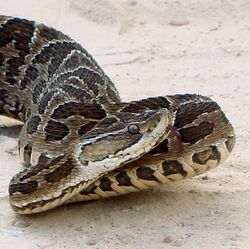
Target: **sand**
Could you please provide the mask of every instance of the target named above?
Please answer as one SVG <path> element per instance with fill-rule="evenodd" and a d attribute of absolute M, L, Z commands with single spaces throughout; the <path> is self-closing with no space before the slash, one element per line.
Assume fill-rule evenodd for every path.
<path fill-rule="evenodd" d="M 209 248 L 246 249 L 250 248 L 250 176 L 249 168 L 250 156 L 249 129 L 250 115 L 250 66 L 250 2 L 246 0 L 187 0 L 183 1 L 129 0 L 76 0 L 72 1 L 60 0 L 45 0 L 41 1 L 27 0 L 0 0 L 1 14 L 19 16 L 45 23 L 67 33 L 83 45 L 95 58 L 115 83 L 123 99 L 130 100 L 157 95 L 181 93 L 198 93 L 210 96 L 220 104 L 233 124 L 237 135 L 237 144 L 230 158 L 219 167 L 205 175 L 171 185 L 165 185 L 149 190 L 119 197 L 86 203 L 63 206 L 52 211 L 30 216 L 20 216 L 12 211 L 8 202 L 8 185 L 11 177 L 22 168 L 17 152 L 18 128 L 1 129 L 0 142 L 0 248 L 101 248 L 146 248 L 160 249 L 167 248 Z M 1 124 L 11 125 L 9 120 L 1 119 Z"/>

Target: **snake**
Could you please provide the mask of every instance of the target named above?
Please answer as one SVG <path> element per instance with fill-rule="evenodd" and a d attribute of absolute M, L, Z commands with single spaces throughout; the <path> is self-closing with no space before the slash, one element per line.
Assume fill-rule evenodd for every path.
<path fill-rule="evenodd" d="M 18 143 L 18 150 L 24 168 L 9 181 L 9 200 L 11 208 L 19 214 L 31 214 L 46 211 L 68 203 L 95 200 L 134 192 L 160 185 L 194 177 L 214 168 L 228 157 L 235 144 L 235 135 L 233 127 L 218 104 L 209 97 L 191 93 L 170 95 L 164 95 L 126 102 L 122 101 L 114 84 L 88 52 L 78 43 L 63 33 L 43 24 L 21 18 L 0 15 L 0 114 L 23 122 Z"/>

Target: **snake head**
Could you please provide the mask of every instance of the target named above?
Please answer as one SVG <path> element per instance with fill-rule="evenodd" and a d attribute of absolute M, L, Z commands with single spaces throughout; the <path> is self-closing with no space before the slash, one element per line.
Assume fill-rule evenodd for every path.
<path fill-rule="evenodd" d="M 126 163 L 134 160 L 142 156 L 163 141 L 168 133 L 166 127 L 169 123 L 168 109 L 159 109 L 157 110 L 147 110 L 141 113 L 118 112 L 105 118 L 92 130 L 83 136 L 75 148 L 75 155 L 77 155 L 77 160 L 82 166 L 83 174 L 86 179 L 92 179 L 120 167 Z"/>

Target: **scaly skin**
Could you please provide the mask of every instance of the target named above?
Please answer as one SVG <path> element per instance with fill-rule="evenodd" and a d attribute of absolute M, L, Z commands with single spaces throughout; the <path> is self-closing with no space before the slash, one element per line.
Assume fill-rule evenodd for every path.
<path fill-rule="evenodd" d="M 126 103 L 122 102 L 114 85 L 91 56 L 79 44 L 60 32 L 41 24 L 13 17 L 0 16 L 0 113 L 20 120 L 24 122 L 19 141 L 19 152 L 26 169 L 13 177 L 9 185 L 10 202 L 13 209 L 19 213 L 27 214 L 45 211 L 66 203 L 108 197 L 136 191 L 162 183 L 188 178 L 200 174 L 224 161 L 233 148 L 235 139 L 233 128 L 216 102 L 206 97 L 193 94 L 154 97 Z"/>

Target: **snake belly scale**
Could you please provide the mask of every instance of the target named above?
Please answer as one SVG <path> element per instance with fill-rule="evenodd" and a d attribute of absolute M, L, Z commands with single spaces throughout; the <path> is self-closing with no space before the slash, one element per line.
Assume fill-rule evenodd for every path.
<path fill-rule="evenodd" d="M 0 114 L 23 121 L 23 125 L 18 143 L 19 153 L 25 169 L 13 177 L 9 186 L 9 200 L 14 211 L 23 214 L 30 214 L 45 211 L 67 203 L 104 198 L 141 190 L 163 183 L 175 181 L 195 176 L 215 167 L 226 159 L 234 147 L 235 135 L 232 126 L 217 103 L 207 97 L 195 94 L 164 95 L 130 102 L 122 102 L 114 85 L 87 51 L 69 37 L 54 29 L 38 23 L 14 17 L 0 16 Z"/>

